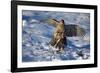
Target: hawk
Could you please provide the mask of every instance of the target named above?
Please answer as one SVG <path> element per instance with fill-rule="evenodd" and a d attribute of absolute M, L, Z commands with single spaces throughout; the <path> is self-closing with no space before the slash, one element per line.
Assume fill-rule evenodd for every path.
<path fill-rule="evenodd" d="M 67 46 L 67 37 L 80 36 L 84 36 L 85 34 L 85 30 L 79 26 L 77 25 L 70 25 L 72 24 L 65 25 L 65 23 L 63 19 L 60 21 L 55 20 L 57 19 L 51 19 L 47 21 L 49 22 L 48 23 L 55 27 L 56 28 L 53 34 L 53 36 L 50 42 L 50 45 L 56 47 L 54 48 L 58 48 L 58 51 L 60 51 L 64 50 L 65 46 L 66 44 Z"/>

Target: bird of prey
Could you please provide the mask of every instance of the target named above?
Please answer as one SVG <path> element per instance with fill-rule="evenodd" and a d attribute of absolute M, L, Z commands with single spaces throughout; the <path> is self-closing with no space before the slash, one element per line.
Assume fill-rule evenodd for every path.
<path fill-rule="evenodd" d="M 48 22 L 50 24 L 56 28 L 54 32 L 53 36 L 50 42 L 51 46 L 53 46 L 59 49 L 58 51 L 64 50 L 65 45 L 67 45 L 66 39 L 68 38 L 66 37 L 80 36 L 84 36 L 85 34 L 85 30 L 77 25 L 72 25 L 68 24 L 70 25 L 65 25 L 65 23 L 63 19 L 60 21 L 55 20 L 57 19 L 49 19 Z"/>

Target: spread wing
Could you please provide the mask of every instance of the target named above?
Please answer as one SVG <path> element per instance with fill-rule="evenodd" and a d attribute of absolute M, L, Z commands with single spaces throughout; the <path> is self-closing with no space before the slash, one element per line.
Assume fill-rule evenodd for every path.
<path fill-rule="evenodd" d="M 68 37 L 77 36 L 84 36 L 85 34 L 85 30 L 77 25 L 65 25 L 65 30 L 66 34 Z"/>
<path fill-rule="evenodd" d="M 59 24 L 59 23 L 60 22 L 55 19 L 49 19 L 47 22 L 55 27 Z"/>
<path fill-rule="evenodd" d="M 84 36 L 85 34 L 85 29 L 84 29 L 77 25 L 73 25 L 69 24 L 67 25 L 65 25 L 65 32 L 68 37 L 77 36 Z M 51 25 L 55 27 L 59 24 L 59 23 L 60 22 L 55 19 L 49 19 L 47 22 Z"/>

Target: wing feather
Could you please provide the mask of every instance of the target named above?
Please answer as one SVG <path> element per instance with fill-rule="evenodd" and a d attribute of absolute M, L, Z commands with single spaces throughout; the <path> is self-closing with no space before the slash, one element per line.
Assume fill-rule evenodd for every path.
<path fill-rule="evenodd" d="M 65 30 L 66 34 L 68 37 L 77 36 L 84 36 L 85 34 L 85 30 L 77 25 L 65 25 Z"/>
<path fill-rule="evenodd" d="M 59 23 L 60 22 L 55 19 L 49 19 L 47 22 L 55 27 L 59 24 Z"/>

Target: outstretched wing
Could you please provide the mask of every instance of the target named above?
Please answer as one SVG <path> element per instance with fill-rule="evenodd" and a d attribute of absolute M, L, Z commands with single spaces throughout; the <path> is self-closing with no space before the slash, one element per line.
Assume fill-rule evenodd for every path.
<path fill-rule="evenodd" d="M 84 36 L 85 34 L 85 30 L 77 25 L 65 25 L 65 30 L 66 34 L 68 37 L 77 36 Z"/>
<path fill-rule="evenodd" d="M 49 19 L 47 22 L 55 27 L 59 24 L 59 23 L 60 22 L 55 19 Z"/>

